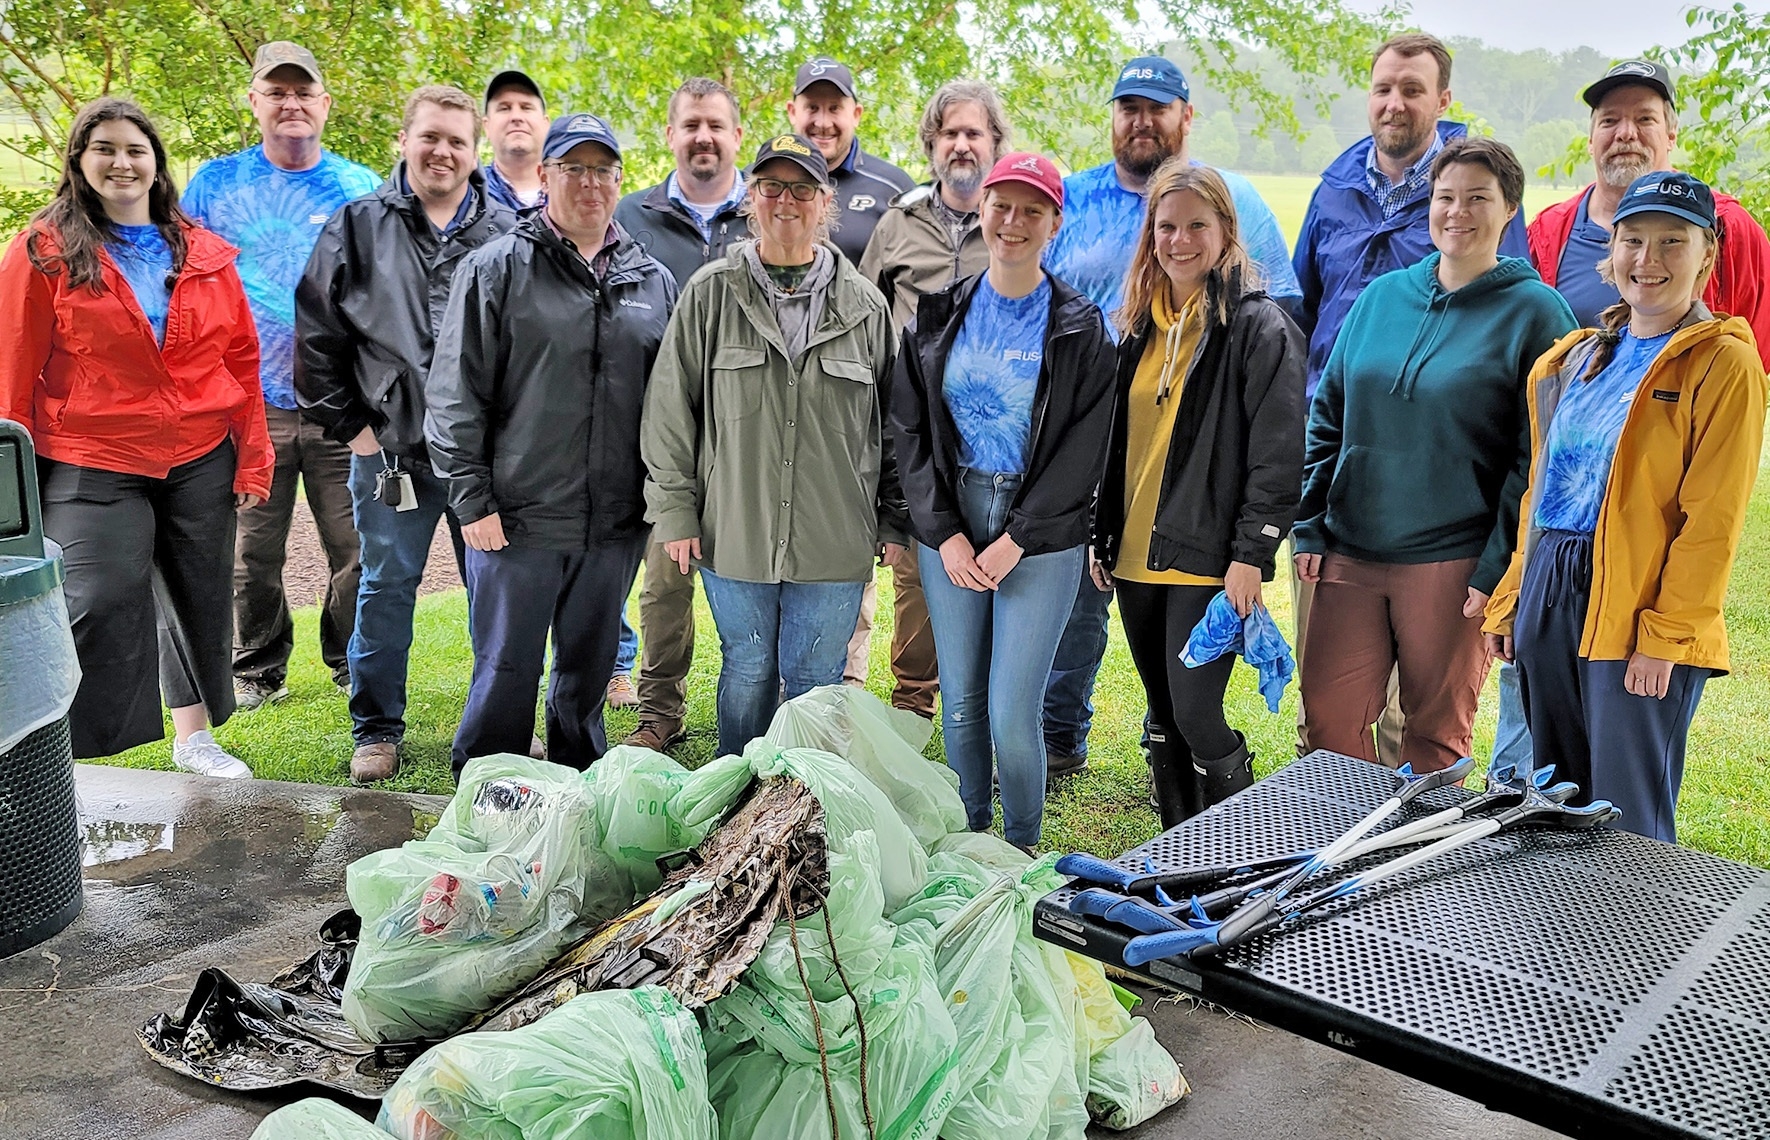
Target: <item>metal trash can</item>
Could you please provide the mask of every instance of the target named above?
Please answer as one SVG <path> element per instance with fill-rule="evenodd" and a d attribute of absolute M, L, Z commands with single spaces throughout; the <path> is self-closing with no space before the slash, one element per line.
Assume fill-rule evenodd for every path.
<path fill-rule="evenodd" d="M 34 453 L 28 433 L 18 424 L 0 418 L 0 958 L 30 948 L 63 930 L 82 908 L 81 846 L 67 714 L 80 678 L 64 594 L 61 550 L 43 537 Z"/>

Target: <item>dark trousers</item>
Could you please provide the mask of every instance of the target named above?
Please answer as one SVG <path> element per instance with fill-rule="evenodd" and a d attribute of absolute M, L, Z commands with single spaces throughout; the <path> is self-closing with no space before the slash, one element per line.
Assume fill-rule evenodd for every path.
<path fill-rule="evenodd" d="M 534 725 L 534 711 L 550 632 L 554 651 L 546 701 L 546 740 L 549 760 L 584 770 L 607 749 L 602 707 L 619 643 L 626 592 L 645 552 L 644 535 L 595 544 L 582 553 L 509 547 L 491 552 L 468 550 L 469 618 L 474 660 L 470 690 L 452 748 L 452 766 L 457 779 L 468 759 L 498 753 L 527 754 Z"/>
<path fill-rule="evenodd" d="M 358 536 L 354 525 L 350 486 L 351 454 L 347 446 L 326 438 L 319 427 L 303 419 L 298 412 L 266 405 L 266 415 L 276 461 L 269 500 L 239 513 L 233 579 L 235 626 L 233 675 L 274 689 L 284 682 L 294 645 L 294 628 L 282 578 L 298 485 L 304 490 L 328 565 L 329 578 L 320 604 L 320 655 L 336 681 L 348 685 L 347 645 L 353 629 L 360 569 Z"/>
<path fill-rule="evenodd" d="M 1084 564 L 1073 605 L 1053 662 L 1044 697 L 1044 739 L 1048 755 L 1085 757 L 1093 712 L 1091 694 L 1109 639 L 1109 607 L 1114 594 L 1097 589 Z"/>
<path fill-rule="evenodd" d="M 143 743 L 164 739 L 161 693 L 170 708 L 204 704 L 212 723 L 220 725 L 232 714 L 230 575 L 234 542 L 235 447 L 227 440 L 206 455 L 172 470 L 162 479 L 117 473 L 41 459 L 39 469 L 45 535 L 62 547 L 66 577 L 65 591 L 82 678 L 69 714 L 74 757 L 81 759 L 109 756 Z"/>
<path fill-rule="evenodd" d="M 1583 791 L 1576 804 L 1606 798 L 1622 810 L 1619 828 L 1667 842 L 1676 842 L 1674 811 L 1683 773 L 1688 731 L 1710 669 L 1674 665 L 1665 698 L 1631 696 L 1624 687 L 1626 660 L 1590 660 L 1578 654 L 1590 596 L 1592 547 L 1590 535 L 1548 530 L 1533 548 L 1524 574 L 1514 626 L 1515 657 L 1536 766 L 1555 764 L 1558 778 L 1578 783 Z"/>
<path fill-rule="evenodd" d="M 1128 646 L 1146 693 L 1150 723 L 1177 731 L 1192 755 L 1204 761 L 1217 760 L 1239 750 L 1242 741 L 1224 717 L 1224 698 L 1236 657 L 1228 653 L 1198 668 L 1188 668 L 1180 657 L 1192 632 L 1220 587 L 1213 585 L 1159 585 L 1118 580 L 1116 591 Z"/>

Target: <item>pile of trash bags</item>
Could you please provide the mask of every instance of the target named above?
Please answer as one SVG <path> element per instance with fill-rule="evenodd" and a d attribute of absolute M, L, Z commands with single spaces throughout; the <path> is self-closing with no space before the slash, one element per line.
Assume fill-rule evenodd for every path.
<path fill-rule="evenodd" d="M 1032 904 L 1062 882 L 1048 857 L 1035 862 L 992 836 L 968 833 L 953 774 L 921 757 L 930 726 L 851 687 L 819 689 L 782 706 L 765 737 L 692 773 L 659 754 L 618 747 L 585 773 L 504 755 L 472 762 L 445 817 L 426 839 L 362 859 L 349 869 L 347 888 L 362 929 L 342 992 L 342 1016 L 366 1043 L 446 1038 L 411 1062 L 384 1097 L 375 1125 L 320 1099 L 299 1102 L 266 1117 L 253 1139 L 608 1140 L 716 1137 L 720 1140 L 1080 1140 L 1090 1121 L 1121 1129 L 1139 1124 L 1187 1093 L 1179 1068 L 1097 964 L 1032 937 Z M 721 888 L 689 866 L 669 874 L 669 858 L 704 842 L 755 788 L 801 783 L 822 807 L 823 864 L 772 926 L 759 931 L 753 957 L 735 977 L 690 993 L 671 983 L 556 995 L 561 1000 L 529 1025 L 482 1016 L 528 986 L 546 990 L 552 959 L 665 883 L 667 898 L 634 922 L 660 922 Z"/>

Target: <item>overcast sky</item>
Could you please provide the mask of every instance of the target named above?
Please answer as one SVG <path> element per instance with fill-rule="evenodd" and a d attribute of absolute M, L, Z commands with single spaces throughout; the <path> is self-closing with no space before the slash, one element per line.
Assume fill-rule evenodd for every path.
<path fill-rule="evenodd" d="M 1653 45 L 1671 45 L 1683 42 L 1691 34 L 1683 15 L 1690 5 L 1676 0 L 1477 0 L 1412 0 L 1412 22 L 1429 32 L 1443 36 L 1462 35 L 1479 37 L 1492 46 L 1516 50 L 1541 47 L 1556 51 L 1586 45 L 1617 58 L 1632 56 Z M 1374 11 L 1380 4 L 1372 0 L 1349 0 L 1352 7 Z M 1764 0 L 1748 0 L 1748 9 L 1759 12 L 1767 6 Z M 1710 0 L 1706 6 L 1728 8 L 1732 0 Z"/>

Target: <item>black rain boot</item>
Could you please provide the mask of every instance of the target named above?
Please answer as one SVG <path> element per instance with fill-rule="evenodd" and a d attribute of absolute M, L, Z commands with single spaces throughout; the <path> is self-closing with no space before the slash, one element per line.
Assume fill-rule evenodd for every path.
<path fill-rule="evenodd" d="M 1198 779 L 1187 747 L 1177 731 L 1167 727 L 1151 724 L 1148 729 L 1148 757 L 1151 773 L 1153 795 L 1163 830 L 1168 829 L 1197 814 L 1204 806 Z"/>
<path fill-rule="evenodd" d="M 1217 760 L 1203 761 L 1194 757 L 1192 765 L 1202 792 L 1203 802 L 1207 807 L 1221 802 L 1253 785 L 1254 780 L 1251 767 L 1253 757 L 1248 748 L 1245 737 L 1238 733 L 1241 744 L 1235 751 Z"/>

